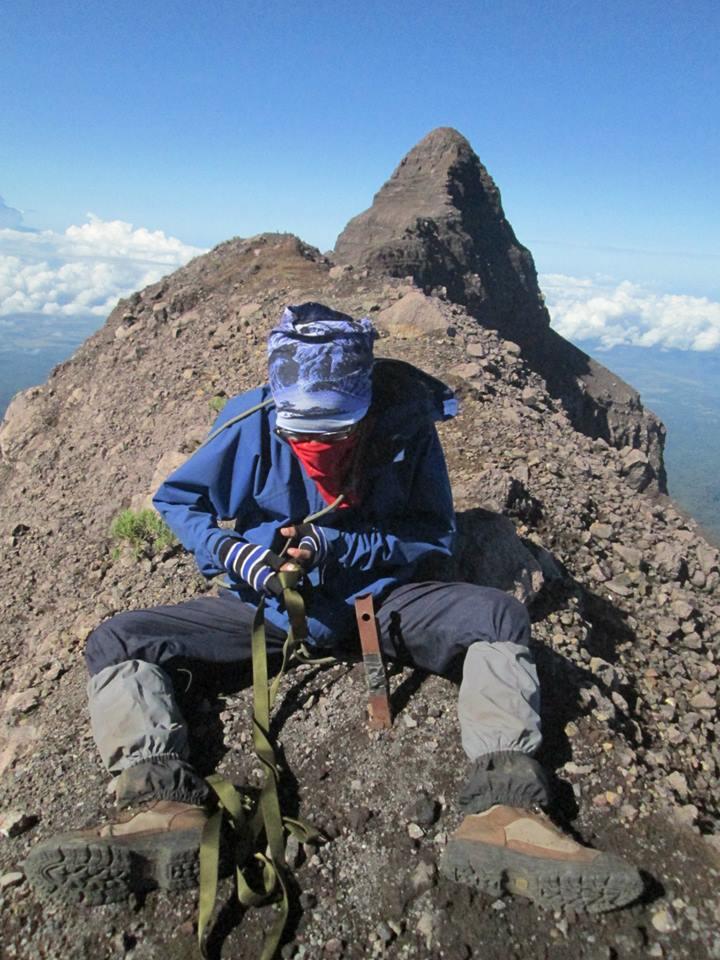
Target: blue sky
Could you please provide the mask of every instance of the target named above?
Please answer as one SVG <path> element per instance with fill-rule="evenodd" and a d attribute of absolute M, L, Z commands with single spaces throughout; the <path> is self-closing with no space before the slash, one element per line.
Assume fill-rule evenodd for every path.
<path fill-rule="evenodd" d="M 467 136 L 501 189 L 505 210 L 519 237 L 532 251 L 560 329 L 581 341 L 586 335 L 618 337 L 633 323 L 633 339 L 704 349 L 720 348 L 720 67 L 720 5 L 717 0 L 532 2 L 513 0 L 412 4 L 396 2 L 190 2 L 186 0 L 130 0 L 114 4 L 12 0 L 4 6 L 0 53 L 0 261 L 0 315 L 71 313 L 82 283 L 86 304 L 99 315 L 121 290 L 230 236 L 286 229 L 327 250 L 347 220 L 364 208 L 407 150 L 434 126 L 452 125 Z M 116 275 L 107 267 L 111 258 L 128 263 Z M 54 271 L 54 282 L 44 289 L 41 280 Z M 682 328 L 693 333 L 675 343 Z"/>

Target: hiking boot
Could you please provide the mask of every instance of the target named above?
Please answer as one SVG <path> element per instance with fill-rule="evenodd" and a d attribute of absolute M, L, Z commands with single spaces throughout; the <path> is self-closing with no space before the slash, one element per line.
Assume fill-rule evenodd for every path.
<path fill-rule="evenodd" d="M 200 838 L 209 814 L 204 807 L 168 800 L 158 800 L 135 812 L 128 812 L 113 823 L 62 834 L 41 843 L 32 850 L 25 864 L 26 875 L 38 890 L 68 901 L 96 905 L 123 900 L 131 893 L 139 893 L 158 888 L 175 890 L 197 885 Z"/>
<path fill-rule="evenodd" d="M 624 906 L 637 898 L 643 891 L 643 882 L 636 869 L 613 855 L 582 846 L 556 827 L 547 817 L 514 807 L 496 805 L 483 813 L 467 816 L 451 837 L 442 860 L 441 869 L 450 879 L 470 884 L 495 897 L 507 892 L 525 896 L 550 909 L 570 908 L 576 911 L 601 912 Z"/>

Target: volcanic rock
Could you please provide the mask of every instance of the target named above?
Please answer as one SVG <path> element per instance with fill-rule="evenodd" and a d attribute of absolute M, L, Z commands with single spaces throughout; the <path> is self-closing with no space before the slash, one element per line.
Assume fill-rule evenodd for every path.
<path fill-rule="evenodd" d="M 399 337 L 417 337 L 430 333 L 445 332 L 448 326 L 448 322 L 431 298 L 426 297 L 420 291 L 411 291 L 404 296 L 394 304 L 381 312 L 377 318 L 377 324 L 380 329 L 385 329 L 389 332 Z"/>

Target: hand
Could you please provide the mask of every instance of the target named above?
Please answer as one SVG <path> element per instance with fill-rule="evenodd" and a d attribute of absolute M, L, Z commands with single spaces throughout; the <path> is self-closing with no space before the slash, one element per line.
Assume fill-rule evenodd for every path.
<path fill-rule="evenodd" d="M 228 570 L 255 590 L 258 594 L 271 595 L 278 595 L 282 593 L 282 587 L 276 573 L 279 570 L 289 569 L 289 565 L 273 552 L 264 547 L 228 537 L 220 546 L 218 551 L 220 560 Z"/>
<path fill-rule="evenodd" d="M 286 552 L 297 563 L 307 571 L 323 564 L 327 554 L 327 543 L 321 528 L 311 523 L 305 523 L 281 528 L 280 533 L 284 536 L 294 541 L 298 541 L 297 546 L 290 546 Z"/>

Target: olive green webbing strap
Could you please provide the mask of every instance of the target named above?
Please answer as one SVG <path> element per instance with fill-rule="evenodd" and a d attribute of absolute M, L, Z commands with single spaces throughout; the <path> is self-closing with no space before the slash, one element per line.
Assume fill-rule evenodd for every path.
<path fill-rule="evenodd" d="M 200 853 L 200 882 L 198 940 L 204 957 L 204 938 L 216 900 L 219 867 L 222 822 L 226 816 L 243 849 L 236 865 L 237 896 L 243 907 L 277 903 L 279 907 L 276 917 L 265 937 L 260 960 L 272 960 L 277 950 L 288 918 L 289 902 L 286 880 L 285 837 L 286 829 L 304 843 L 317 836 L 317 831 L 303 820 L 283 817 L 278 796 L 279 773 L 270 736 L 270 715 L 283 675 L 307 631 L 303 599 L 295 588 L 302 571 L 281 571 L 277 574 L 283 588 L 283 599 L 290 625 L 283 649 L 281 669 L 269 684 L 264 617 L 264 600 L 257 607 L 252 632 L 253 696 L 253 738 L 255 751 L 265 770 L 264 782 L 253 811 L 245 812 L 253 805 L 231 783 L 218 776 L 207 778 L 217 797 L 219 807 L 210 817 L 203 831 Z M 262 891 L 253 890 L 244 872 L 250 851 L 255 851 L 254 858 L 262 864 Z M 257 852 L 264 832 L 266 853 Z"/>
<path fill-rule="evenodd" d="M 237 839 L 235 872 L 238 901 L 245 908 L 279 902 L 278 914 L 265 938 L 260 960 L 272 960 L 279 946 L 289 913 L 289 901 L 286 881 L 285 830 L 302 842 L 307 842 L 319 835 L 313 826 L 300 818 L 283 817 L 278 796 L 279 773 L 270 736 L 270 715 L 283 677 L 292 659 L 309 664 L 322 665 L 337 662 L 334 656 L 313 657 L 304 642 L 307 636 L 307 624 L 303 599 L 296 588 L 303 570 L 297 566 L 292 570 L 281 570 L 277 574 L 282 587 L 282 597 L 289 621 L 289 630 L 283 647 L 281 667 L 269 684 L 264 612 L 265 600 L 261 599 L 254 618 L 251 643 L 253 676 L 253 739 L 256 755 L 264 767 L 265 777 L 254 811 L 252 800 L 219 775 L 210 776 L 207 781 L 215 793 L 218 806 L 204 827 L 200 849 L 199 880 L 198 940 L 202 956 L 206 956 L 204 941 L 217 898 L 222 824 L 226 816 Z M 262 865 L 262 892 L 252 888 L 244 873 L 251 850 Z M 338 507 L 345 497 L 341 493 L 330 505 L 304 519 L 303 523 L 311 523 Z M 266 402 L 225 424 L 211 435 L 206 443 L 232 423 L 264 406 Z M 266 853 L 256 850 L 265 833 Z M 293 539 L 289 539 L 279 555 L 284 556 Z"/>
<path fill-rule="evenodd" d="M 326 654 L 322 656 L 315 656 L 310 650 L 304 640 L 306 628 L 300 633 L 296 633 L 296 641 L 293 647 L 292 654 L 297 661 L 303 664 L 315 666 L 324 666 L 337 663 L 337 657 L 331 654 Z M 344 494 L 339 494 L 331 503 L 322 509 L 305 517 L 303 523 L 312 523 L 336 509 L 345 499 Z M 279 554 L 281 558 L 285 556 L 288 548 L 293 543 L 293 538 L 289 538 Z M 278 683 L 286 667 L 285 647 L 283 653 L 283 665 L 276 681 Z"/>

